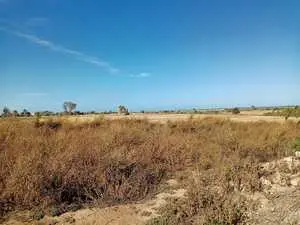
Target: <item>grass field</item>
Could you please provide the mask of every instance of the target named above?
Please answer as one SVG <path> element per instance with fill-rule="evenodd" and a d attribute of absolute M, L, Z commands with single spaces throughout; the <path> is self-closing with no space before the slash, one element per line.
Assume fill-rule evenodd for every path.
<path fill-rule="evenodd" d="M 92 206 L 102 207 L 136 202 L 149 198 L 155 194 L 168 177 L 176 177 L 187 190 L 186 198 L 181 202 L 168 207 L 160 219 L 147 221 L 148 224 L 245 224 L 251 203 L 240 193 L 252 193 L 262 191 L 262 172 L 260 164 L 293 155 L 293 144 L 295 139 L 300 136 L 300 125 L 294 121 L 286 121 L 281 118 L 264 117 L 259 115 L 216 115 L 212 117 L 205 115 L 185 115 L 135 114 L 130 116 L 76 117 L 30 119 L 25 120 L 10 118 L 0 120 L 0 195 L 1 199 L 0 208 L 3 221 L 8 221 L 15 212 L 29 211 L 30 217 L 37 221 L 47 215 L 54 216 L 82 207 Z M 296 168 L 294 173 L 300 172 L 300 168 Z"/>
<path fill-rule="evenodd" d="M 278 122 L 283 123 L 285 122 L 285 118 L 281 116 L 265 116 L 265 114 L 271 111 L 269 110 L 253 110 L 251 111 L 243 111 L 238 115 L 234 115 L 231 113 L 227 113 L 223 112 L 218 114 L 179 114 L 173 113 L 175 114 L 157 113 L 132 113 L 128 116 L 115 114 L 102 115 L 103 118 L 112 120 L 119 119 L 145 119 L 151 122 L 165 123 L 169 121 L 175 122 L 176 121 L 185 121 L 190 119 L 191 117 L 197 119 L 214 118 L 223 120 L 226 119 L 239 122 L 257 122 L 261 121 L 272 122 Z M 74 122 L 78 122 L 91 121 L 95 119 L 99 118 L 99 115 L 88 115 L 84 116 L 73 116 L 69 117 L 70 121 Z M 296 122 L 300 120 L 300 118 L 289 117 L 291 118 L 287 119 L 291 121 L 296 121 Z"/>

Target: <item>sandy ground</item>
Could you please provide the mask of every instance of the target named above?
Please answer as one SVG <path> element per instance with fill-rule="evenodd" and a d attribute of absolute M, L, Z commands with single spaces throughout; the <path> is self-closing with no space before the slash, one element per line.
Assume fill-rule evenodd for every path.
<path fill-rule="evenodd" d="M 83 209 L 73 212 L 68 212 L 63 214 L 59 216 L 53 217 L 46 216 L 42 220 L 38 221 L 34 221 L 30 219 L 27 219 L 27 222 L 21 220 L 22 222 L 18 221 L 18 219 L 11 219 L 3 224 L 8 225 L 17 225 L 21 224 L 36 225 L 55 225 L 53 224 L 62 225 L 132 225 L 143 225 L 148 220 L 154 217 L 159 217 L 158 210 L 163 207 L 172 199 L 177 199 L 185 197 L 186 190 L 178 187 L 178 182 L 174 179 L 170 179 L 165 183 L 166 188 L 165 190 L 157 194 L 154 198 L 142 201 L 134 204 L 130 204 L 120 205 L 110 207 L 102 208 L 91 208 Z"/>

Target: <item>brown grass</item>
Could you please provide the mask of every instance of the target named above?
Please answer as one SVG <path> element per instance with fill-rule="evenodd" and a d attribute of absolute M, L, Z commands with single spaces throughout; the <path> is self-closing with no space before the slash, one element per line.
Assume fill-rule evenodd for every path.
<path fill-rule="evenodd" d="M 153 192 L 165 175 L 181 170 L 188 170 L 195 175 L 190 176 L 189 197 L 175 214 L 177 219 L 172 218 L 172 224 L 186 224 L 201 220 L 205 224 L 239 224 L 244 218 L 243 210 L 245 206 L 241 200 L 234 200 L 234 190 L 244 190 L 253 191 L 260 190 L 259 176 L 261 176 L 258 163 L 275 159 L 291 154 L 290 144 L 300 133 L 299 124 L 290 122 L 285 124 L 263 122 L 247 123 L 240 123 L 212 118 L 207 118 L 203 120 L 191 119 L 187 121 L 169 122 L 165 124 L 156 124 L 143 120 L 106 120 L 100 118 L 90 122 L 75 124 L 58 119 L 43 121 L 8 119 L 0 119 L 0 209 L 3 216 L 10 210 L 41 208 L 45 211 L 54 206 L 68 210 L 70 205 L 99 201 L 106 205 L 138 200 Z"/>

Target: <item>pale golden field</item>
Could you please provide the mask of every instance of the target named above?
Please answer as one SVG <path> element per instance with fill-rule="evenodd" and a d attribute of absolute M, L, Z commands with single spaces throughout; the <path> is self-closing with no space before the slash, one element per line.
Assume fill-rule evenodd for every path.
<path fill-rule="evenodd" d="M 165 113 L 132 113 L 129 115 L 108 114 L 99 116 L 100 115 L 92 115 L 76 116 L 64 117 L 73 122 L 79 122 L 92 121 L 100 117 L 111 120 L 126 119 L 145 119 L 151 122 L 165 123 L 169 121 L 173 122 L 178 121 L 185 121 L 191 118 L 191 117 L 197 119 L 214 118 L 218 119 L 235 121 L 240 122 L 256 122 L 260 121 L 273 122 L 278 122 L 282 123 L 285 122 L 285 118 L 280 116 L 264 116 L 264 113 L 271 111 L 269 110 L 257 110 L 253 111 L 241 111 L 241 113 L 237 115 L 233 115 L 232 113 L 228 113 L 224 112 L 217 114 L 179 114 L 173 113 L 175 114 Z M 299 121 L 300 119 L 292 117 L 287 120 L 292 121 Z"/>

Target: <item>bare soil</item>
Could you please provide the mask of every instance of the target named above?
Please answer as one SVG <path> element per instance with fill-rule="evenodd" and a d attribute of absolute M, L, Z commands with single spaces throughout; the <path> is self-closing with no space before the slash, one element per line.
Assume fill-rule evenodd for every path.
<path fill-rule="evenodd" d="M 249 223 L 253 224 L 274 225 L 272 224 L 289 225 L 300 225 L 300 172 L 296 173 L 294 171 L 299 171 L 300 161 L 292 157 L 287 157 L 280 160 L 262 164 L 262 168 L 266 175 L 261 178 L 263 185 L 263 192 L 254 194 L 249 197 L 256 201 L 258 205 L 257 210 L 250 213 Z"/>
<path fill-rule="evenodd" d="M 17 215 L 13 215 L 13 218 L 3 224 L 8 225 L 17 225 L 21 224 L 36 225 L 48 225 L 52 224 L 63 225 L 67 224 L 80 225 L 143 225 L 148 220 L 155 217 L 159 216 L 158 210 L 165 206 L 169 200 L 174 199 L 184 198 L 186 190 L 178 187 L 178 183 L 175 179 L 171 179 L 166 182 L 164 190 L 157 194 L 154 198 L 146 200 L 132 204 L 126 204 L 103 208 L 91 208 L 83 209 L 73 212 L 68 212 L 63 214 L 59 216 L 54 217 L 46 216 L 42 220 L 36 221 L 32 220 L 29 215 L 24 214 Z"/>

